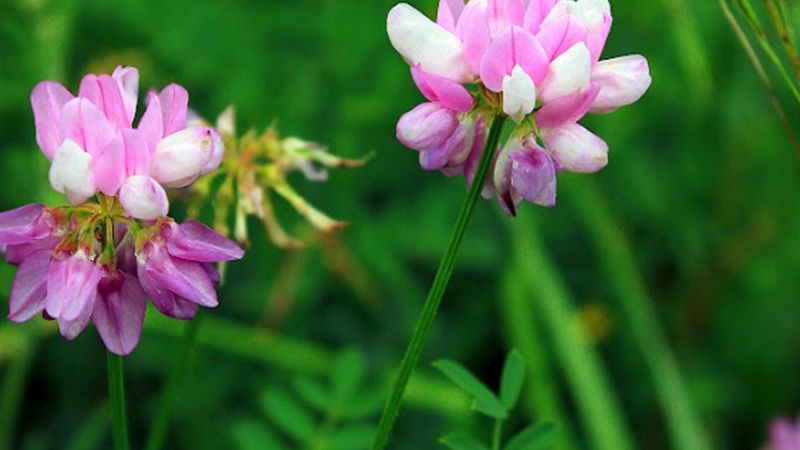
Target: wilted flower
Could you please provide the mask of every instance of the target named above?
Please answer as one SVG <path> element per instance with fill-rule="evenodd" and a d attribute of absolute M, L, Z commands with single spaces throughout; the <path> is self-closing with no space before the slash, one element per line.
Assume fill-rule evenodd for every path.
<path fill-rule="evenodd" d="M 794 420 L 786 418 L 778 418 L 772 422 L 769 432 L 769 442 L 765 450 L 800 450 L 800 420 Z"/>
<path fill-rule="evenodd" d="M 471 184 L 491 117 L 499 110 L 515 122 L 516 127 L 504 149 L 496 158 L 494 171 L 484 190 L 484 196 L 495 195 L 507 213 L 514 214 L 521 199 L 545 206 L 555 205 L 555 173 L 562 170 L 585 173 L 598 171 L 607 165 L 608 147 L 601 139 L 576 123 L 588 113 L 604 114 L 633 103 L 643 96 L 651 84 L 648 64 L 644 57 L 637 55 L 599 61 L 611 27 L 611 10 L 608 0 L 469 0 L 440 0 L 437 21 L 433 22 L 408 4 L 399 4 L 390 11 L 387 22 L 388 33 L 393 46 L 409 62 L 414 82 L 429 102 L 419 106 L 401 118 L 397 128 L 398 139 L 405 145 L 421 152 L 420 162 L 425 170 L 441 170 L 448 175 L 463 173 Z"/>
<path fill-rule="evenodd" d="M 137 129 L 132 128 L 138 89 L 138 72 L 132 68 L 118 68 L 113 75 L 87 75 L 82 82 L 77 99 L 56 82 L 45 82 L 36 87 L 31 97 L 37 126 L 37 142 L 51 162 L 50 182 L 57 191 L 66 194 L 73 206 L 47 208 L 41 205 L 30 205 L 0 214 L 0 248 L 8 263 L 18 266 L 9 301 L 9 320 L 22 323 L 41 313 L 45 318 L 57 321 L 62 335 L 69 340 L 78 336 L 92 320 L 109 351 L 122 355 L 130 353 L 138 344 L 149 296 L 161 312 L 182 319 L 191 319 L 199 306 L 218 306 L 214 285 L 221 281 L 214 263 L 240 259 L 244 252 L 233 242 L 195 221 L 179 225 L 168 216 L 169 205 L 164 187 L 183 187 L 219 166 L 224 148 L 217 132 L 209 128 L 186 128 L 188 92 L 174 84 L 157 95 L 151 92 L 149 106 Z M 97 194 L 98 202 L 86 201 Z"/>
<path fill-rule="evenodd" d="M 324 232 L 329 232 L 342 228 L 347 224 L 332 219 L 309 203 L 289 184 L 288 177 L 291 172 L 300 171 L 310 181 L 325 181 L 328 176 L 327 168 L 353 168 L 362 166 L 367 159 L 354 160 L 342 158 L 332 154 L 323 146 L 294 137 L 281 138 L 275 128 L 271 127 L 259 134 L 253 129 L 239 138 L 236 130 L 234 109 L 230 107 L 217 119 L 217 128 L 226 149 L 220 170 L 212 177 L 205 177 L 192 186 L 193 202 L 190 212 L 191 216 L 197 217 L 205 201 L 213 201 L 216 217 L 214 229 L 225 235 L 232 235 L 241 245 L 248 245 L 247 217 L 254 216 L 263 223 L 272 241 L 280 247 L 298 247 L 304 245 L 288 235 L 276 218 L 270 194 L 271 190 L 290 203 L 297 212 L 316 228 Z M 232 233 L 228 224 L 233 212 L 234 228 Z M 192 121 L 204 125 L 201 118 Z"/>

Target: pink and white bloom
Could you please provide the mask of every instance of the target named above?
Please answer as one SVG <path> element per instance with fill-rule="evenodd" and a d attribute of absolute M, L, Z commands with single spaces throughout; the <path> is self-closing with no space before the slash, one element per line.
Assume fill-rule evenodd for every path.
<path fill-rule="evenodd" d="M 549 207 L 555 200 L 555 172 L 563 170 L 585 173 L 601 170 L 608 162 L 608 147 L 599 137 L 577 124 L 587 113 L 604 114 L 636 102 L 645 94 L 652 82 L 646 58 L 639 55 L 625 56 L 604 61 L 599 61 L 613 22 L 609 0 L 468 0 L 440 0 L 437 22 L 430 21 L 408 4 L 401 3 L 392 9 L 387 19 L 387 30 L 393 46 L 412 66 L 412 75 L 417 86 L 430 103 L 419 107 L 404 116 L 398 125 L 398 139 L 407 146 L 426 154 L 437 155 L 436 164 L 424 164 L 433 158 L 420 158 L 426 169 L 440 169 L 448 175 L 454 175 L 454 166 L 466 171 L 470 164 L 440 164 L 443 152 L 432 152 L 455 134 L 455 123 L 462 124 L 468 118 L 483 117 L 482 127 L 488 126 L 488 118 L 499 109 L 517 125 L 513 139 L 497 157 L 492 182 L 487 183 L 487 190 L 495 193 L 506 211 L 513 212 L 521 199 Z M 470 154 L 463 161 L 478 161 L 481 157 Z M 465 85 L 479 85 L 478 89 L 467 90 Z"/>
<path fill-rule="evenodd" d="M 147 110 L 137 128 L 132 127 L 137 105 L 139 75 L 136 68 L 120 67 L 111 75 L 86 75 L 81 82 L 78 97 L 73 96 L 64 86 L 52 81 L 41 82 L 32 92 L 31 99 L 36 125 L 37 142 L 47 158 L 52 161 L 50 172 L 51 185 L 74 205 L 81 204 L 97 193 L 115 197 L 123 187 L 127 186 L 128 198 L 154 196 L 158 207 L 138 208 L 142 203 L 130 202 L 126 210 L 133 218 L 149 220 L 165 215 L 169 206 L 162 187 L 184 188 L 200 176 L 216 169 L 221 162 L 224 149 L 222 141 L 214 129 L 197 127 L 187 128 L 188 92 L 178 85 L 169 85 L 160 94 L 150 93 Z M 156 188 L 143 179 L 154 180 L 162 186 Z M 141 190 L 131 194 L 133 188 Z"/>
<path fill-rule="evenodd" d="M 168 216 L 169 204 L 164 187 L 183 188 L 219 167 L 224 149 L 220 135 L 213 129 L 200 126 L 187 128 L 188 93 L 179 85 L 170 85 L 159 94 L 151 93 L 149 105 L 137 129 L 133 127 L 138 95 L 138 70 L 121 66 L 111 75 L 88 75 L 83 78 L 77 98 L 56 82 L 41 82 L 30 95 L 36 122 L 36 140 L 51 164 L 49 178 L 54 189 L 66 195 L 72 206 L 49 208 L 39 205 L 30 205 L 0 213 L 0 254 L 18 269 L 10 293 L 8 319 L 22 323 L 40 314 L 46 319 L 57 321 L 62 335 L 72 341 L 93 321 L 108 351 L 121 355 L 130 354 L 139 343 L 148 296 L 164 314 L 184 319 L 191 319 L 199 306 L 214 307 L 218 304 L 215 288 L 221 280 L 214 263 L 243 258 L 243 251 L 234 243 L 196 221 L 178 225 Z M 96 194 L 101 194 L 99 202 L 87 201 Z"/>

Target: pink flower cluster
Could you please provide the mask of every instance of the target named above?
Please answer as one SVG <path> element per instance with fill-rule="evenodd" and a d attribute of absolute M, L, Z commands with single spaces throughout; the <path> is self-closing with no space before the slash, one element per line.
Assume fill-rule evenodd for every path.
<path fill-rule="evenodd" d="M 34 89 L 31 98 L 36 125 L 36 138 L 45 156 L 52 162 L 49 176 L 53 189 L 66 195 L 73 205 L 80 204 L 99 192 L 109 196 L 118 196 L 125 211 L 134 219 L 153 220 L 168 214 L 169 204 L 164 188 L 180 188 L 188 186 L 201 175 L 215 171 L 221 163 L 224 150 L 220 135 L 211 128 L 186 126 L 189 96 L 185 88 L 175 84 L 169 85 L 159 93 L 151 92 L 148 96 L 148 105 L 136 129 L 132 127 L 137 105 L 139 72 L 133 67 L 119 67 L 110 75 L 86 75 L 80 83 L 79 94 L 76 98 L 61 84 L 51 81 L 42 82 Z"/>
<path fill-rule="evenodd" d="M 73 206 L 50 208 L 34 204 L 0 214 L 0 251 L 9 263 L 18 267 L 9 298 L 9 320 L 22 323 L 41 313 L 46 319 L 57 320 L 63 337 L 74 340 L 92 320 L 108 350 L 119 355 L 130 354 L 139 343 L 148 297 L 163 314 L 180 319 L 192 319 L 199 306 L 214 307 L 218 304 L 215 286 L 221 280 L 214 263 L 243 258 L 242 248 L 197 221 L 178 224 L 168 216 L 168 201 L 163 187 L 183 187 L 219 166 L 224 150 L 217 131 L 209 128 L 186 128 L 188 93 L 181 86 L 170 85 L 159 94 L 150 93 L 148 107 L 137 128 L 131 128 L 137 102 L 138 72 L 133 68 L 118 68 L 113 75 L 88 75 L 82 80 L 79 97 L 74 97 L 57 82 L 43 82 L 35 88 L 31 97 L 36 123 L 36 138 L 44 154 L 51 160 L 50 179 L 53 188 L 67 196 Z M 89 200 L 96 195 L 99 201 Z"/>
<path fill-rule="evenodd" d="M 794 420 L 787 418 L 779 418 L 772 422 L 770 429 L 769 442 L 766 450 L 800 450 L 800 420 Z"/>
<path fill-rule="evenodd" d="M 408 4 L 399 4 L 390 11 L 387 23 L 388 34 L 395 49 L 409 62 L 414 82 L 428 101 L 403 116 L 398 123 L 397 136 L 405 146 L 420 151 L 421 166 L 427 170 L 440 170 L 449 176 L 463 173 L 471 185 L 485 145 L 489 117 L 499 109 L 515 122 L 517 127 L 497 158 L 483 195 L 496 197 L 507 212 L 513 215 L 523 199 L 544 206 L 554 206 L 556 198 L 556 172 L 565 171 L 588 173 L 602 169 L 608 162 L 608 147 L 605 142 L 577 123 L 588 113 L 604 114 L 635 102 L 642 97 L 652 83 L 645 57 L 637 55 L 599 61 L 611 28 L 612 18 L 609 0 L 469 0 L 440 0 L 437 22 L 433 22 Z"/>

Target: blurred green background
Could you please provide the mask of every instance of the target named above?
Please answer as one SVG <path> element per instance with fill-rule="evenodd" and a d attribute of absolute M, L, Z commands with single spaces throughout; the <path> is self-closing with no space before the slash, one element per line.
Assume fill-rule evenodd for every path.
<path fill-rule="evenodd" d="M 515 428 L 537 419 L 556 419 L 564 425 L 557 449 L 759 449 L 772 417 L 798 413 L 800 399 L 800 171 L 768 97 L 715 1 L 664 0 L 643 2 L 613 1 L 615 23 L 605 57 L 641 52 L 650 60 L 654 85 L 642 101 L 612 115 L 585 119 L 585 124 L 611 144 L 611 163 L 600 175 L 559 177 L 559 207 L 549 211 L 526 204 L 519 219 L 504 218 L 490 202 L 479 204 L 450 287 L 394 435 L 393 449 L 437 449 L 437 439 L 453 429 L 487 438 L 493 425 L 468 410 L 467 399 L 429 365 L 442 357 L 460 361 L 495 387 L 506 351 L 518 346 L 529 364 L 523 407 L 509 426 Z M 230 266 L 219 309 L 202 314 L 198 347 L 181 389 L 165 449 L 365 449 L 382 403 L 465 193 L 463 182 L 420 170 L 415 153 L 402 147 L 393 136 L 396 119 L 421 101 L 405 65 L 384 36 L 390 0 L 1 0 L 0 5 L 0 211 L 35 201 L 60 202 L 47 185 L 47 162 L 36 147 L 28 95 L 38 80 L 56 79 L 75 91 L 82 74 L 124 64 L 140 67 L 143 90 L 178 81 L 190 90 L 192 108 L 212 118 L 230 104 L 237 105 L 240 129 L 263 128 L 276 120 L 282 133 L 327 144 L 337 154 L 356 158 L 372 150 L 376 157 L 363 169 L 334 172 L 327 183 L 311 184 L 298 174 L 292 183 L 322 210 L 353 225 L 337 236 L 318 239 L 281 201 L 278 214 L 291 231 L 314 243 L 306 251 L 280 251 L 251 223 L 253 246 L 245 260 Z M 0 449 L 109 449 L 104 347 L 91 327 L 74 342 L 66 342 L 39 319 L 23 325 L 0 323 Z M 133 447 L 142 446 L 185 326 L 150 312 L 140 347 L 125 361 Z M 363 404 L 363 413 L 313 412 L 314 388 L 329 383 L 345 391 L 344 402 Z M 0 296 L 4 311 L 14 268 L 1 265 Z M 433 16 L 436 2 L 419 0 L 412 4 Z"/>

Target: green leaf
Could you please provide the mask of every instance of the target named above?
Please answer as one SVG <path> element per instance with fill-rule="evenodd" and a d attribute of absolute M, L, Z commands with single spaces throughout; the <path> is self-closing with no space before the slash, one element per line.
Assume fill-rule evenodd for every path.
<path fill-rule="evenodd" d="M 378 388 L 371 391 L 363 392 L 346 404 L 341 406 L 339 412 L 342 419 L 355 420 L 363 419 L 377 414 L 382 410 L 385 403 L 384 392 Z"/>
<path fill-rule="evenodd" d="M 558 432 L 558 425 L 554 422 L 543 422 L 538 424 L 532 425 L 522 431 L 509 440 L 508 444 L 506 445 L 505 450 L 541 450 L 546 449 L 553 445 Z"/>
<path fill-rule="evenodd" d="M 261 424 L 251 419 L 246 419 L 234 423 L 231 427 L 232 438 L 237 449 L 242 450 L 285 450 L 285 448 L 274 435 Z"/>
<path fill-rule="evenodd" d="M 504 366 L 501 378 L 500 393 L 500 399 L 502 404 L 506 410 L 511 411 L 515 406 L 519 398 L 523 385 L 525 373 L 525 365 L 521 353 L 515 349 L 507 356 Z"/>
<path fill-rule="evenodd" d="M 359 351 L 352 349 L 348 349 L 339 354 L 334 363 L 332 370 L 332 394 L 334 398 L 340 405 L 344 405 L 354 398 L 363 380 L 365 371 L 365 364 L 363 355 Z"/>
<path fill-rule="evenodd" d="M 345 427 L 330 433 L 327 437 L 325 447 L 326 450 L 362 450 L 369 447 L 375 434 L 375 430 L 373 426 L 361 425 L 354 425 L 356 426 Z"/>
<path fill-rule="evenodd" d="M 472 408 L 477 411 L 496 419 L 506 419 L 508 414 L 497 396 L 470 372 L 458 363 L 448 360 L 440 360 L 433 365 L 456 384 L 469 393 L 474 396 L 474 402 Z"/>
<path fill-rule="evenodd" d="M 334 405 L 332 397 L 319 382 L 308 377 L 300 377 L 293 380 L 292 384 L 295 390 L 304 402 L 319 412 L 324 413 L 330 412 Z"/>
<path fill-rule="evenodd" d="M 288 435 L 300 443 L 306 443 L 313 437 L 315 430 L 314 420 L 311 414 L 299 403 L 292 397 L 283 391 L 275 389 L 266 391 L 261 396 L 261 405 L 266 413 L 273 423 Z"/>
<path fill-rule="evenodd" d="M 488 447 L 484 444 L 468 436 L 457 434 L 452 434 L 442 438 L 438 441 L 452 450 L 488 450 Z"/>

